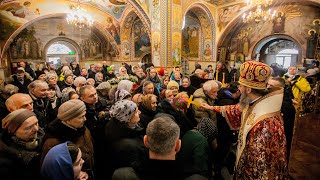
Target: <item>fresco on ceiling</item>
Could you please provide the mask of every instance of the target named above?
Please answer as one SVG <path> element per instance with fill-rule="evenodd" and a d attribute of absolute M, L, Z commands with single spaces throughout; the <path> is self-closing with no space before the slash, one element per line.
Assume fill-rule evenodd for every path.
<path fill-rule="evenodd" d="M 231 20 L 241 11 L 242 11 L 246 4 L 244 3 L 240 3 L 242 4 L 238 4 L 221 8 L 218 9 L 218 27 L 219 31 L 222 31 Z"/>
<path fill-rule="evenodd" d="M 181 63 L 181 33 L 177 32 L 174 32 L 172 35 L 172 47 L 173 45 L 172 54 L 172 65 L 175 66 L 180 65 Z"/>
<path fill-rule="evenodd" d="M 134 39 L 134 43 L 135 57 L 140 57 L 151 52 L 151 44 L 150 39 L 146 30 L 146 29 L 140 19 L 139 19 L 133 24 L 132 29 L 133 27 L 132 31 Z"/>
<path fill-rule="evenodd" d="M 320 9 L 312 6 L 290 5 L 285 6 L 276 7 L 272 10 L 278 10 L 276 11 L 281 12 L 280 16 L 275 16 L 273 20 L 266 22 L 258 22 L 260 23 L 253 22 L 245 24 L 241 22 L 239 22 L 227 33 L 223 42 L 218 44 L 222 45 L 219 47 L 226 47 L 229 54 L 229 58 L 227 54 L 227 59 L 234 60 L 238 57 L 244 56 L 247 59 L 251 58 L 252 51 L 254 47 L 259 41 L 268 36 L 282 34 L 287 35 L 291 37 L 301 44 L 303 58 L 307 56 L 308 47 L 307 45 L 312 35 L 310 30 L 320 28 L 320 25 L 314 20 L 319 19 L 320 15 Z M 282 19 L 284 24 L 278 27 L 275 25 L 279 25 L 275 19 L 281 17 L 285 17 L 285 19 Z M 278 31 L 284 32 L 282 33 L 274 33 Z M 307 14 L 302 12 L 308 12 Z"/>
<path fill-rule="evenodd" d="M 204 1 L 217 5 L 221 5 L 230 3 L 238 1 L 236 0 L 204 0 Z"/>
<path fill-rule="evenodd" d="M 101 0 L 95 1 L 81 0 L 79 1 L 85 4 L 88 4 L 96 7 L 99 9 L 108 13 L 114 17 L 119 20 L 121 17 L 124 11 L 127 6 L 127 5 L 124 0 Z"/>
<path fill-rule="evenodd" d="M 199 50 L 200 30 L 201 28 L 199 20 L 193 13 L 188 13 L 185 18 L 185 26 L 182 31 L 182 55 L 193 58 L 195 58 L 199 57 Z"/>
<path fill-rule="evenodd" d="M 104 25 L 105 25 L 106 30 L 109 32 L 114 39 L 117 44 L 120 44 L 120 38 L 119 33 L 120 29 L 118 25 L 115 23 L 113 18 L 109 17 L 107 17 Z"/>
<path fill-rule="evenodd" d="M 160 1 L 158 0 L 153 0 L 151 15 L 152 21 L 151 20 L 152 24 L 152 30 L 155 31 L 160 31 Z"/>
<path fill-rule="evenodd" d="M 138 1 L 138 3 L 146 13 L 148 16 L 149 16 L 152 4 L 152 1 L 150 0 L 136 0 L 137 3 Z"/>

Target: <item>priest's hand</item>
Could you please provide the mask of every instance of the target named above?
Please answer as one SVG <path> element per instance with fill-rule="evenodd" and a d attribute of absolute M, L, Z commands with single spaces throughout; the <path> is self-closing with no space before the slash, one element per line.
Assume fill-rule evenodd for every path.
<path fill-rule="evenodd" d="M 201 107 L 208 110 L 212 110 L 212 106 L 209 105 L 205 103 L 203 103 L 202 102 Z"/>

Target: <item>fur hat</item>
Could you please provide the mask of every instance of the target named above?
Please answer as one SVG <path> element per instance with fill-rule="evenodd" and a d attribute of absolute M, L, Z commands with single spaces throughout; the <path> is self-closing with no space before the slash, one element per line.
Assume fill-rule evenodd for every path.
<path fill-rule="evenodd" d="M 81 115 L 82 113 L 86 111 L 86 107 L 83 101 L 82 101 L 78 99 L 74 99 L 67 101 L 60 106 L 58 110 L 58 114 L 57 117 L 62 121 L 67 121 L 71 119 Z"/>
<path fill-rule="evenodd" d="M 12 112 L 5 117 L 2 121 L 2 128 L 8 131 L 9 134 L 14 134 L 24 121 L 30 117 L 35 116 L 36 116 L 34 112 L 26 109 L 19 109 L 17 110 Z"/>
<path fill-rule="evenodd" d="M 241 85 L 255 89 L 266 89 L 268 80 L 269 80 L 271 73 L 271 68 L 266 64 L 260 62 L 254 61 L 248 61 L 244 63 L 243 63 L 240 68 L 240 73 L 239 82 Z"/>
<path fill-rule="evenodd" d="M 172 87 L 177 87 L 179 90 L 179 84 L 175 81 L 171 80 L 173 81 L 170 81 L 167 85 L 167 89 L 170 89 Z"/>

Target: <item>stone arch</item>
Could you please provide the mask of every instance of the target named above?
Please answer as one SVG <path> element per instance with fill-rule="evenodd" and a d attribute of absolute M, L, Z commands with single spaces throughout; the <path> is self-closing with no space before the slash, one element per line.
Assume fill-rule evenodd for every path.
<path fill-rule="evenodd" d="M 79 45 L 73 40 L 66 37 L 56 37 L 58 38 L 54 38 L 49 41 L 44 47 L 43 52 L 47 52 L 48 48 L 54 43 L 59 41 L 63 41 L 68 43 L 72 45 L 75 48 L 77 56 L 78 56 L 79 60 L 80 63 L 81 57 L 81 49 Z M 43 60 L 46 61 L 46 57 L 44 56 L 43 55 Z"/>
<path fill-rule="evenodd" d="M 192 4 L 184 11 L 186 12 L 183 12 L 183 16 L 181 17 L 185 17 L 188 12 L 193 10 L 195 9 L 199 9 L 205 13 L 206 17 L 209 22 L 209 24 L 211 27 L 211 33 L 212 45 L 211 43 L 212 49 L 212 59 L 215 59 L 216 57 L 216 29 L 214 19 L 209 9 L 205 4 L 197 2 L 196 2 Z M 201 55 L 200 59 L 203 59 L 202 54 Z M 203 43 L 200 45 L 204 46 L 204 43 Z M 200 49 L 204 49 L 204 47 L 203 47 Z"/>
<path fill-rule="evenodd" d="M 13 33 L 11 35 L 6 42 L 2 50 L 1 55 L 0 57 L 4 57 L 4 54 L 7 50 L 14 39 L 20 32 L 34 23 L 44 19 L 60 17 L 63 17 L 67 14 L 65 13 L 58 13 L 54 14 L 44 15 L 36 18 L 26 23 L 20 27 Z M 103 28 L 102 24 L 98 22 L 94 22 L 94 24 L 92 28 L 94 28 L 106 38 L 119 53 L 120 51 L 120 49 L 118 49 L 117 44 L 113 37 L 112 36 L 108 31 L 104 31 Z"/>
<path fill-rule="evenodd" d="M 254 59 L 256 57 L 257 53 L 259 53 L 264 46 L 268 45 L 268 43 L 273 41 L 277 39 L 281 39 L 288 40 L 293 42 L 298 46 L 298 50 L 299 54 L 298 59 L 302 60 L 302 48 L 301 43 L 292 37 L 288 35 L 282 34 L 274 34 L 276 35 L 271 35 L 263 38 L 256 43 L 251 50 L 252 54 L 251 55 L 251 59 Z M 302 63 L 301 61 L 300 63 Z"/>

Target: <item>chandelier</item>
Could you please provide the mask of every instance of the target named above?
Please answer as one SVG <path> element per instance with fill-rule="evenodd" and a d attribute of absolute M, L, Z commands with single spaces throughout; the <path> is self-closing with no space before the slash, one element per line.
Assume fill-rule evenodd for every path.
<path fill-rule="evenodd" d="M 252 21 L 259 22 L 262 20 L 267 21 L 271 21 L 274 17 L 276 15 L 276 11 L 275 10 L 273 11 L 270 9 L 267 10 L 268 6 L 269 6 L 272 4 L 273 0 L 245 0 L 248 8 L 256 7 L 255 11 L 250 11 L 247 15 L 246 13 L 242 15 L 243 21 L 244 23 L 248 23 Z"/>
<path fill-rule="evenodd" d="M 79 28 L 80 30 L 85 27 L 90 28 L 92 27 L 94 21 L 90 15 L 86 13 L 86 10 L 81 7 L 80 2 L 79 0 L 78 0 L 78 4 L 75 6 L 71 6 L 71 8 L 72 12 L 68 14 L 66 19 L 68 24 L 72 24 Z"/>

